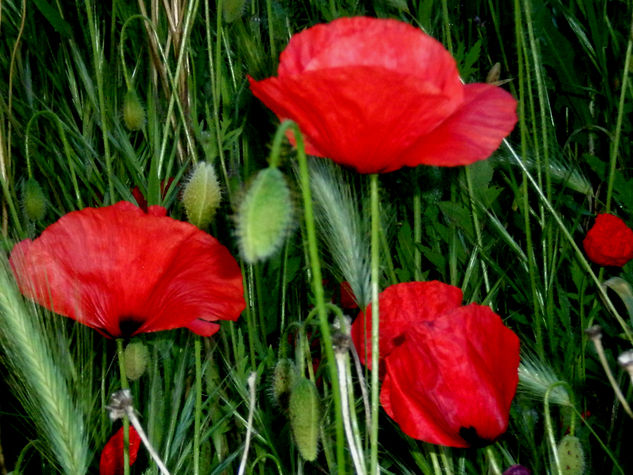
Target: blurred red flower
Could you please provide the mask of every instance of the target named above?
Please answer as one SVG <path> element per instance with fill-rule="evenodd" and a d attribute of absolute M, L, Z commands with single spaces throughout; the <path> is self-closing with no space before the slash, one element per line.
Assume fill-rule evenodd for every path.
<path fill-rule="evenodd" d="M 106 444 L 101 454 L 100 463 L 100 475 L 121 475 L 124 473 L 123 452 L 124 435 L 122 426 L 109 440 Z M 140 437 L 134 427 L 130 426 L 129 431 L 129 465 L 131 466 L 136 460 L 141 441 Z"/>
<path fill-rule="evenodd" d="M 426 442 L 455 447 L 478 447 L 493 441 L 506 431 L 511 403 L 518 383 L 519 339 L 489 307 L 473 304 L 461 306 L 462 294 L 460 289 L 437 281 L 404 283 L 391 286 L 380 294 L 380 366 L 382 383 L 380 401 L 387 413 L 407 435 Z M 362 361 L 370 367 L 371 306 L 366 317 L 361 313 L 352 326 L 352 336 Z M 362 337 L 366 326 L 367 346 Z"/>
<path fill-rule="evenodd" d="M 633 231 L 619 218 L 611 214 L 604 213 L 597 216 L 594 225 L 588 232 L 583 242 L 583 246 L 587 255 L 592 262 L 602 266 L 615 266 L 622 267 L 633 258 Z"/>
<path fill-rule="evenodd" d="M 159 206 L 150 206 L 147 214 L 131 203 L 122 201 L 114 205 L 101 208 L 87 208 L 69 213 L 43 231 L 38 239 L 19 242 L 11 252 L 10 262 L 19 287 L 23 294 L 57 313 L 74 319 L 109 337 L 127 337 L 141 333 L 186 327 L 200 335 L 210 336 L 220 328 L 215 320 L 236 320 L 245 307 L 241 271 L 236 261 L 216 239 L 192 225 L 165 216 L 166 210 Z"/>
<path fill-rule="evenodd" d="M 441 166 L 465 165 L 489 157 L 516 124 L 516 101 L 508 92 L 489 84 L 462 84 L 454 59 L 440 43 L 417 28 L 397 20 L 354 17 L 341 19 L 315 26 L 293 36 L 281 55 L 277 76 L 259 81 L 249 78 L 252 92 L 282 120 L 291 119 L 296 122 L 305 136 L 307 153 L 329 158 L 340 164 L 350 166 L 362 173 L 387 172 L 406 166 L 414 167 L 421 164 Z"/>

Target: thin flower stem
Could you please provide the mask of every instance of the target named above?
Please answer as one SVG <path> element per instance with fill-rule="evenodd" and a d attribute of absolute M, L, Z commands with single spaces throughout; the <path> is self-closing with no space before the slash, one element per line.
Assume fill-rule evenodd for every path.
<path fill-rule="evenodd" d="M 351 457 L 354 464 L 356 474 L 365 475 L 367 472 L 363 460 L 361 449 L 356 443 L 356 439 L 353 432 L 350 417 L 349 393 L 351 390 L 351 385 L 348 386 L 348 374 L 346 361 L 347 355 L 347 350 L 343 348 L 336 348 L 335 353 L 336 363 L 338 371 L 344 428 L 347 439 Z"/>
<path fill-rule="evenodd" d="M 490 469 L 489 473 L 493 475 L 501 475 L 501 471 L 498 464 L 494 453 L 491 446 L 490 445 L 485 448 L 486 455 L 488 459 L 490 465 Z"/>
<path fill-rule="evenodd" d="M 249 400 L 250 404 L 247 425 L 247 430 L 244 450 L 237 475 L 243 475 L 245 472 L 252 433 L 254 410 L 256 402 L 255 385 L 256 387 L 256 372 L 251 372 L 247 380 L 249 391 Z"/>
<path fill-rule="evenodd" d="M 299 175 L 303 199 L 305 226 L 307 237 L 313 288 L 316 306 L 319 317 L 320 328 L 328 364 L 332 387 L 332 397 L 334 401 L 334 410 L 336 434 L 337 462 L 336 468 L 339 475 L 345 474 L 345 463 L 343 425 L 341 418 L 341 405 L 340 394 L 331 335 L 325 304 L 320 263 L 319 259 L 312 199 L 307 161 L 302 137 L 298 127 L 292 121 L 284 121 L 276 133 L 284 133 L 289 127 L 293 127 L 296 142 L 297 156 L 299 167 Z"/>
<path fill-rule="evenodd" d="M 371 282 L 372 304 L 372 330 L 371 334 L 372 344 L 372 357 L 371 362 L 372 366 L 371 379 L 371 417 L 370 440 L 370 466 L 372 474 L 378 474 L 378 424 L 379 402 L 379 285 L 379 242 L 380 222 L 378 188 L 378 174 L 370 174 L 370 181 L 371 232 Z"/>
<path fill-rule="evenodd" d="M 110 151 L 108 124 L 108 115 L 106 109 L 105 95 L 102 72 L 103 68 L 103 46 L 99 44 L 99 36 L 97 35 L 93 9 L 94 7 L 90 0 L 85 0 L 85 6 L 90 36 L 90 40 L 94 61 L 95 75 L 97 83 L 97 89 L 100 113 L 102 137 L 103 141 L 105 160 L 105 164 L 108 186 L 109 204 L 114 204 L 114 189 L 112 165 L 112 157 Z M 125 437 L 127 437 L 127 432 L 125 432 Z M 129 472 L 129 467 L 126 466 Z"/>
<path fill-rule="evenodd" d="M 130 408 L 127 415 L 149 453 L 152 458 L 157 465 L 162 475 L 170 475 L 170 473 L 147 438 L 147 436 L 134 412 L 133 408 Z"/>
<path fill-rule="evenodd" d="M 554 462 L 554 466 L 557 474 L 562 474 L 562 472 L 554 433 L 549 407 L 549 396 L 552 390 L 561 383 L 553 383 L 546 391 L 544 397 L 544 410 L 545 430 L 552 454 Z"/>
<path fill-rule="evenodd" d="M 124 475 L 129 475 L 130 471 L 129 469 L 130 465 L 129 460 L 129 420 L 126 413 L 123 417 L 123 461 Z M 122 390 L 129 389 L 128 381 L 126 375 L 124 351 L 122 338 L 116 338 L 117 350 L 117 354 L 119 365 L 121 386 Z"/>
<path fill-rule="evenodd" d="M 624 111 L 624 106 L 628 88 L 628 79 L 630 72 L 630 66 L 633 47 L 633 19 L 632 19 L 628 37 L 627 50 L 626 48 L 624 67 L 622 77 L 617 119 L 616 120 L 616 127 L 612 144 L 610 151 L 610 159 L 609 172 L 607 182 L 607 192 L 605 202 L 605 212 L 610 213 L 610 208 L 618 154 Z"/>
<path fill-rule="evenodd" d="M 623 408 L 628 415 L 633 419 L 633 411 L 632 411 L 610 369 L 601 340 L 601 335 L 599 331 L 595 332 L 590 329 L 587 332 L 593 342 L 601 364 L 618 400 L 619 400 Z"/>
<path fill-rule="evenodd" d="M 422 232 L 421 231 L 421 195 L 420 186 L 415 187 L 413 199 L 413 222 L 414 242 L 415 246 L 414 251 L 414 279 L 417 281 L 421 280 L 421 271 L 422 255 L 419 246 L 421 243 Z M 418 173 L 416 168 L 416 174 Z"/>
<path fill-rule="evenodd" d="M 471 212 L 476 239 L 476 243 L 480 253 L 483 253 L 483 243 L 477 208 L 476 206 L 473 185 L 472 181 L 471 166 L 464 167 L 464 171 L 466 178 L 470 204 L 471 206 Z M 480 259 L 480 260 L 486 293 L 490 294 L 490 284 L 485 259 Z"/>
<path fill-rule="evenodd" d="M 194 341 L 195 363 L 195 401 L 194 424 L 193 453 L 193 475 L 199 475 L 200 448 L 200 433 L 202 404 L 202 380 L 201 357 L 201 344 L 200 337 L 197 336 Z"/>

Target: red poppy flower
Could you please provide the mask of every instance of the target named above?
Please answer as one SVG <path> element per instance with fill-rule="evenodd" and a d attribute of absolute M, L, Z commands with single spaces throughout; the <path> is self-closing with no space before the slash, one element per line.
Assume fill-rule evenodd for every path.
<path fill-rule="evenodd" d="M 633 231 L 619 218 L 611 214 L 604 214 L 597 215 L 594 225 L 588 232 L 583 242 L 583 246 L 590 260 L 595 263 L 602 266 L 615 266 L 622 267 L 633 258 Z"/>
<path fill-rule="evenodd" d="M 123 426 L 108 440 L 101 454 L 100 463 L 100 475 L 122 475 L 124 471 L 123 455 L 124 453 Z M 137 455 L 139 450 L 141 439 L 134 427 L 130 425 L 129 432 L 129 462 L 130 466 L 136 461 Z"/>
<path fill-rule="evenodd" d="M 22 294 L 57 313 L 74 319 L 110 337 L 131 336 L 140 333 L 186 327 L 203 336 L 213 335 L 219 328 L 216 319 L 236 320 L 245 306 L 240 268 L 227 249 L 211 236 L 192 225 L 165 216 L 166 210 L 159 206 L 151 206 L 147 214 L 130 202 L 120 202 L 111 206 L 100 208 L 87 208 L 67 214 L 46 229 L 38 239 L 19 242 L 11 252 L 10 263 Z"/>
<path fill-rule="evenodd" d="M 446 166 L 464 165 L 489 157 L 516 124 L 516 102 L 511 95 L 498 87 L 487 84 L 462 84 L 454 59 L 441 44 L 415 27 L 395 20 L 355 17 L 338 19 L 328 24 L 317 25 L 293 36 L 281 55 L 278 76 L 259 81 L 249 78 L 252 92 L 282 120 L 291 119 L 297 122 L 306 139 L 306 149 L 309 154 L 326 157 L 363 173 L 388 172 L 407 166 L 427 165 Z"/>
<path fill-rule="evenodd" d="M 484 445 L 494 440 L 507 429 L 510 406 L 518 384 L 519 338 L 501 322 L 501 318 L 488 307 L 473 304 L 461 306 L 462 294 L 459 288 L 435 281 L 396 284 L 380 294 L 380 358 L 382 383 L 380 401 L 387 414 L 398 423 L 403 432 L 414 438 L 441 445 L 459 447 L 474 447 Z M 366 320 L 361 313 L 352 326 L 352 336 L 362 360 L 369 366 L 371 325 L 371 309 L 369 306 Z M 367 346 L 362 340 L 366 324 Z"/>

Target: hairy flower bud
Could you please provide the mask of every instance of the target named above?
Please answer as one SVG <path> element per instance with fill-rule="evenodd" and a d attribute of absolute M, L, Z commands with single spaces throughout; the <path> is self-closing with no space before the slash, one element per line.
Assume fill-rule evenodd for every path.
<path fill-rule="evenodd" d="M 140 378 L 144 373 L 148 365 L 149 359 L 149 350 L 143 342 L 138 341 L 128 344 L 124 351 L 124 360 L 126 375 L 130 381 L 134 381 Z"/>
<path fill-rule="evenodd" d="M 196 166 L 190 178 L 183 191 L 182 200 L 184 204 L 189 222 L 201 229 L 206 229 L 210 224 L 221 201 L 221 191 L 215 170 L 212 164 L 205 162 L 199 162 Z"/>
<path fill-rule="evenodd" d="M 237 222 L 237 229 L 242 255 L 247 262 L 251 263 L 268 258 L 280 247 L 292 224 L 292 205 L 290 195 L 290 191 L 283 175 L 277 168 L 267 168 L 259 172 L 251 184 L 239 207 Z"/>
<path fill-rule="evenodd" d="M 283 358 L 278 361 L 275 366 L 273 372 L 271 384 L 271 393 L 274 400 L 282 409 L 287 409 L 288 407 L 290 391 L 296 380 L 296 367 L 293 361 L 287 358 Z"/>
<path fill-rule="evenodd" d="M 319 396 L 317 389 L 313 382 L 305 378 L 301 378 L 291 389 L 289 405 L 289 416 L 292 433 L 297 447 L 302 457 L 308 461 L 314 461 L 317 455 L 321 412 Z"/>
<path fill-rule="evenodd" d="M 39 221 L 43 219 L 46 213 L 47 203 L 43 192 L 37 180 L 33 178 L 29 178 L 24 184 L 23 188 L 22 201 L 24 212 L 27 218 L 32 221 Z"/>
<path fill-rule="evenodd" d="M 557 450 L 562 474 L 567 475 L 581 475 L 585 473 L 585 460 L 584 453 L 581 442 L 577 437 L 570 435 L 565 435 L 559 443 Z"/>
<path fill-rule="evenodd" d="M 129 130 L 134 131 L 141 130 L 145 123 L 145 110 L 139 99 L 135 90 L 131 89 L 125 94 L 123 105 L 123 118 L 125 125 Z"/>

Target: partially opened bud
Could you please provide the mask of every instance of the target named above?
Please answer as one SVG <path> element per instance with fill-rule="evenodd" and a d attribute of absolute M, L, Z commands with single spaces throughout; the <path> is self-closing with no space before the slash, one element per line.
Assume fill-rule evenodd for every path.
<path fill-rule="evenodd" d="M 189 222 L 201 229 L 206 229 L 210 224 L 221 201 L 221 190 L 214 167 L 210 163 L 204 162 L 199 162 L 196 166 L 189 180 L 184 189 L 182 200 L 184 204 Z"/>
<path fill-rule="evenodd" d="M 131 89 L 127 91 L 127 92 L 124 98 L 123 109 L 123 117 L 125 125 L 129 130 L 136 131 L 142 129 L 145 122 L 145 110 L 139 99 L 135 90 Z"/>
<path fill-rule="evenodd" d="M 301 378 L 291 389 L 289 405 L 289 412 L 290 424 L 293 436 L 298 449 L 302 457 L 308 461 L 314 461 L 317 455 L 321 412 L 319 396 L 317 389 L 313 382 L 305 378 Z"/>
<path fill-rule="evenodd" d="M 38 181 L 33 178 L 29 178 L 24 184 L 23 189 L 23 199 L 22 201 L 24 212 L 27 218 L 32 221 L 39 221 L 43 219 L 45 215 L 47 206 L 45 197 L 40 185 L 39 185 Z"/>
<path fill-rule="evenodd" d="M 140 378 L 144 373 L 148 365 L 149 359 L 149 351 L 145 344 L 139 341 L 128 344 L 124 351 L 124 360 L 126 375 L 130 381 L 134 381 Z"/>
<path fill-rule="evenodd" d="M 240 246 L 244 259 L 250 263 L 268 258 L 280 247 L 292 224 L 292 205 L 290 195 L 290 191 L 282 173 L 276 168 L 267 168 L 259 172 L 251 184 L 239 207 L 237 221 L 237 228 Z"/>

